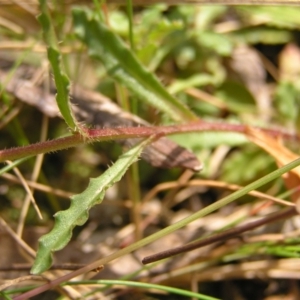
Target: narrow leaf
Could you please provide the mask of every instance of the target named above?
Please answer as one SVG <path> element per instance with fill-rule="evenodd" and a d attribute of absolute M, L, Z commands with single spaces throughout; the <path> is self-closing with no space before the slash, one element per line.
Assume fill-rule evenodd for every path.
<path fill-rule="evenodd" d="M 172 118 L 177 121 L 189 121 L 196 120 L 196 116 L 185 106 L 181 103 L 166 90 L 155 76 L 144 68 L 133 53 L 129 50 L 121 39 L 94 16 L 90 10 L 77 8 L 72 11 L 76 35 L 87 45 L 90 56 L 102 62 L 110 76 L 120 83 L 124 85 L 133 93 L 141 99 L 160 110 L 166 113 Z"/>
<path fill-rule="evenodd" d="M 54 30 L 51 21 L 50 15 L 48 9 L 46 0 L 40 0 L 40 7 L 42 12 L 38 19 L 43 29 L 44 39 L 48 47 L 47 48 L 48 59 L 51 65 L 53 71 L 54 79 L 57 91 L 56 100 L 57 104 L 62 115 L 65 121 L 70 128 L 75 131 L 77 129 L 76 122 L 71 109 L 69 98 L 69 90 L 70 82 L 67 76 L 62 71 L 61 60 L 61 56 L 57 46 L 57 43 Z"/>
<path fill-rule="evenodd" d="M 300 9 L 299 7 L 284 7 L 284 12 L 281 6 L 241 6 L 236 8 L 237 12 L 246 18 L 253 24 L 265 24 L 276 27 L 280 28 L 293 29 L 298 29 L 300 25 L 300 21 L 299 17 Z"/>
<path fill-rule="evenodd" d="M 71 239 L 73 228 L 77 225 L 82 225 L 87 221 L 89 210 L 95 205 L 101 203 L 105 195 L 105 191 L 115 183 L 120 180 L 130 165 L 136 161 L 144 148 L 153 139 L 150 138 L 140 143 L 121 156 L 114 165 L 99 177 L 91 179 L 87 189 L 80 194 L 74 195 L 71 199 L 71 205 L 67 210 L 59 212 L 55 214 L 55 225 L 51 232 L 40 238 L 38 250 L 35 262 L 31 270 L 32 274 L 38 274 L 48 269 L 52 263 L 52 252 L 62 249 Z"/>

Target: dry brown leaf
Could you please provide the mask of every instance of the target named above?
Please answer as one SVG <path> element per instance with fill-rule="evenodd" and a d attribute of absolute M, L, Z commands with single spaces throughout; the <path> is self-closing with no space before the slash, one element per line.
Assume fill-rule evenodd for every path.
<path fill-rule="evenodd" d="M 235 48 L 233 52 L 229 61 L 229 66 L 233 74 L 230 74 L 238 81 L 242 81 L 252 95 L 256 102 L 261 119 L 266 120 L 270 119 L 271 113 L 271 100 L 268 86 L 266 82 L 267 73 L 264 66 L 263 61 L 259 53 L 253 48 L 245 45 L 242 45 Z"/>
<path fill-rule="evenodd" d="M 298 158 L 300 156 L 294 153 L 284 146 L 280 140 L 274 138 L 262 131 L 251 127 L 248 127 L 246 131 L 246 135 L 248 139 L 267 152 L 274 158 L 278 165 L 280 167 L 289 163 Z M 294 189 L 300 185 L 300 167 L 298 167 L 283 175 L 283 178 L 287 189 Z M 291 196 L 295 203 L 300 197 L 300 191 L 295 191 Z"/>
<path fill-rule="evenodd" d="M 284 81 L 295 82 L 299 81 L 300 69 L 300 49 L 297 45 L 293 43 L 288 43 L 283 49 L 278 57 L 280 77 L 281 81 Z"/>

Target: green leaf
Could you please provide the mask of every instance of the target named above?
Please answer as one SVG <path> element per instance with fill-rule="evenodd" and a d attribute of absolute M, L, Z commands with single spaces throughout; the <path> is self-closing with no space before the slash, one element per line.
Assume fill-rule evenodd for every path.
<path fill-rule="evenodd" d="M 203 73 L 204 74 L 197 74 L 185 79 L 180 79 L 174 80 L 168 89 L 171 94 L 175 94 L 179 92 L 183 91 L 191 87 L 196 87 L 205 86 L 210 84 L 212 85 L 216 85 L 217 81 L 216 77 L 212 75 Z"/>
<path fill-rule="evenodd" d="M 114 10 L 112 11 L 110 11 L 108 16 L 109 18 L 109 22 L 110 28 L 116 32 L 121 35 L 127 36 L 129 28 L 129 23 L 127 15 L 126 16 L 125 12 Z"/>
<path fill-rule="evenodd" d="M 210 31 L 195 31 L 194 34 L 195 37 L 197 42 L 199 43 L 200 47 L 204 47 L 215 52 L 216 53 L 223 56 L 227 56 L 231 54 L 233 47 L 233 45 L 228 36 Z"/>
<path fill-rule="evenodd" d="M 230 9 L 226 6 L 212 5 L 202 5 L 204 6 L 199 6 L 194 10 L 196 10 L 195 21 L 195 26 L 197 31 L 203 31 L 207 30 L 213 26 L 217 21 L 217 20 L 221 18 L 225 15 L 227 10 Z"/>
<path fill-rule="evenodd" d="M 271 171 L 274 167 L 274 161 L 267 153 L 263 152 L 259 149 L 252 145 L 245 145 L 243 151 L 244 152 L 233 152 L 224 162 L 223 167 L 221 171 L 222 173 L 221 177 L 224 181 L 233 183 L 244 184 L 252 181 L 261 176 L 266 174 Z M 251 163 L 251 167 L 249 167 L 249 163 Z"/>
<path fill-rule="evenodd" d="M 102 62 L 110 76 L 120 83 L 124 85 L 139 98 L 167 114 L 177 121 L 188 121 L 195 120 L 196 116 L 173 96 L 169 94 L 156 77 L 144 68 L 133 53 L 129 50 L 119 37 L 110 30 L 94 16 L 90 10 L 84 10 L 77 8 L 73 10 L 73 16 L 75 27 L 75 31 L 78 37 L 87 45 L 90 56 Z"/>
<path fill-rule="evenodd" d="M 106 190 L 122 178 L 129 166 L 137 160 L 143 149 L 147 144 L 149 144 L 152 138 L 149 138 L 134 147 L 120 157 L 115 164 L 99 177 L 91 179 L 87 189 L 80 194 L 74 195 L 71 199 L 71 205 L 67 210 L 59 212 L 55 214 L 55 225 L 51 232 L 40 238 L 38 250 L 35 262 L 31 270 L 31 274 L 38 274 L 48 269 L 52 263 L 52 252 L 62 249 L 70 240 L 72 236 L 72 230 L 77 225 L 82 225 L 88 220 L 88 212 L 93 206 L 102 202 Z"/>
<path fill-rule="evenodd" d="M 205 60 L 205 73 L 200 73 L 194 74 L 187 78 L 174 80 L 168 88 L 168 91 L 172 94 L 178 93 L 187 89 L 191 87 L 197 87 L 209 85 L 217 86 L 221 84 L 226 78 L 226 74 L 224 69 L 219 60 L 215 57 L 211 56 L 211 57 L 204 56 L 200 58 Z M 178 65 L 183 63 L 180 63 L 181 58 L 177 62 Z M 189 58 L 186 59 L 189 60 Z"/>
<path fill-rule="evenodd" d="M 182 146 L 186 148 L 195 152 L 200 149 L 207 149 L 214 148 L 221 145 L 228 145 L 234 147 L 242 145 L 248 142 L 244 135 L 239 133 L 229 132 L 196 132 L 198 133 L 193 133 L 177 134 L 169 136 L 170 139 Z"/>
<path fill-rule="evenodd" d="M 300 100 L 299 91 L 292 82 L 280 81 L 275 90 L 274 99 L 274 105 L 277 109 L 278 114 L 276 116 L 281 119 L 291 124 L 295 124 L 296 120 L 299 116 L 299 112 Z"/>
<path fill-rule="evenodd" d="M 137 55 L 140 61 L 147 65 L 149 69 L 153 64 L 153 60 L 155 60 L 155 66 L 158 66 L 162 59 L 178 44 L 178 40 L 171 40 L 171 35 L 183 29 L 183 24 L 180 22 L 170 22 L 166 19 L 161 16 L 159 20 L 156 20 L 155 24 L 151 25 L 151 30 L 142 27 L 136 35 L 140 38 L 138 39 L 143 41 L 142 45 L 140 45 L 140 49 L 138 49 Z M 150 69 L 153 70 L 153 67 Z"/>
<path fill-rule="evenodd" d="M 215 94 L 218 98 L 223 100 L 231 111 L 238 113 L 256 113 L 256 104 L 254 99 L 252 95 L 245 87 L 245 86 L 237 82 L 227 80 L 219 88 Z"/>
<path fill-rule="evenodd" d="M 244 14 L 249 23 L 249 19 L 255 24 L 260 23 L 258 24 L 264 23 L 281 28 L 294 29 L 300 29 L 300 18 L 299 20 L 300 8 L 298 7 L 266 6 L 242 6 L 236 8 L 238 13 Z"/>
<path fill-rule="evenodd" d="M 240 29 L 228 34 L 228 36 L 232 38 L 238 44 L 256 44 L 260 43 L 267 44 L 283 44 L 288 42 L 292 40 L 293 36 L 292 32 L 284 29 L 280 29 L 267 27 L 263 26 L 254 27 L 244 28 Z"/>
<path fill-rule="evenodd" d="M 57 46 L 57 43 L 54 30 L 51 21 L 50 15 L 48 11 L 47 4 L 47 0 L 40 0 L 40 7 L 42 12 L 38 19 L 43 29 L 44 39 L 48 47 L 47 49 L 48 59 L 51 65 L 53 71 L 54 79 L 57 91 L 56 100 L 60 111 L 65 121 L 70 128 L 75 131 L 77 128 L 76 121 L 71 109 L 69 98 L 69 90 L 70 82 L 67 76 L 62 71 L 61 60 L 61 56 Z"/>

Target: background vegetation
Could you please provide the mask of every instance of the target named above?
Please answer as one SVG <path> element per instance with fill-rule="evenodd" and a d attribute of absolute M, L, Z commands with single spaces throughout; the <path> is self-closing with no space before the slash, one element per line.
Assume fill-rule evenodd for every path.
<path fill-rule="evenodd" d="M 124 5 L 96 1 L 92 3 L 69 3 L 65 1 L 0 2 L 0 150 L 0 159 L 7 162 L 1 166 L 0 255 L 1 296 L 5 299 L 26 299 L 25 291 L 32 291 L 43 282 L 57 280 L 55 289 L 38 295 L 34 299 L 261 299 L 299 299 L 299 219 L 295 210 L 287 217 L 229 239 L 220 239 L 201 248 L 144 266 L 141 262 L 144 257 L 259 220 L 271 213 L 282 213 L 287 205 L 293 209 L 298 200 L 299 170 L 282 175 L 300 163 L 295 164 L 277 173 L 272 172 L 296 159 L 299 146 L 298 128 L 299 124 L 300 86 L 299 7 L 247 6 L 170 5 L 164 4 L 133 6 L 130 1 Z M 174 155 L 179 162 L 173 163 L 153 150 L 137 159 L 149 140 L 134 147 L 128 137 L 140 137 L 139 128 L 135 136 L 130 130 L 123 133 L 122 128 L 131 127 L 156 125 L 148 137 L 170 125 L 179 125 L 168 138 L 191 151 Z M 28 148 L 9 159 L 7 149 L 70 136 L 75 138 L 59 145 L 64 151 L 55 152 L 58 148 L 33 149 L 31 154 Z M 74 283 L 62 276 L 92 263 L 93 267 L 79 272 Z M 165 140 L 160 147 L 168 157 L 174 144 Z M 170 226 L 187 217 L 191 219 L 176 228 Z M 49 232 L 39 244 L 39 253 L 34 263 L 39 238 Z M 102 138 L 103 129 L 117 128 Z M 96 274 L 95 268 L 103 264 L 105 269 Z M 241 193 L 232 195 L 233 191 L 246 186 Z M 156 166 L 166 164 L 173 168 L 165 169 Z M 50 258 L 52 249 L 55 253 L 53 265 Z M 119 253 L 112 259 L 105 260 L 112 253 Z M 37 205 L 31 205 L 31 192 Z M 204 167 L 200 172 L 197 158 Z M 183 127 L 191 121 L 194 127 Z M 188 157 L 192 164 L 182 162 Z M 71 196 L 74 202 L 69 210 Z M 53 97 L 57 91 L 57 103 Z"/>

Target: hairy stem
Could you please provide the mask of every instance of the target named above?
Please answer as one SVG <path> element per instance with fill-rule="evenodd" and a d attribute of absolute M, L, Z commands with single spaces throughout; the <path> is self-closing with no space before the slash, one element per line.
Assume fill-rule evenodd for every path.
<path fill-rule="evenodd" d="M 56 151 L 73 147 L 86 143 L 99 141 L 116 140 L 134 138 L 145 138 L 154 135 L 158 135 L 163 136 L 181 133 L 211 131 L 245 133 L 247 130 L 248 126 L 235 124 L 221 123 L 215 123 L 200 121 L 180 125 L 164 126 L 150 126 L 113 128 L 93 129 L 81 128 L 84 135 L 78 133 L 65 137 L 21 147 L 6 149 L 0 151 L 0 162 L 19 159 L 25 157 Z M 300 137 L 285 132 L 281 132 L 277 130 L 258 128 L 274 137 L 280 136 L 285 139 L 300 141 Z"/>

